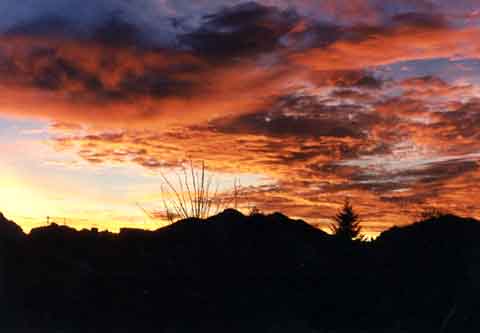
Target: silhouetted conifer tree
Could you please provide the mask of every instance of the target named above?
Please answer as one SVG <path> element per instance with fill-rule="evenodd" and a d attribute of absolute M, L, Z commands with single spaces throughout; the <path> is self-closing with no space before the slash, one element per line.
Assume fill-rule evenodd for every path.
<path fill-rule="evenodd" d="M 351 204 L 349 200 L 346 198 L 344 205 L 334 218 L 334 223 L 329 226 L 334 236 L 343 239 L 348 240 L 352 240 L 360 236 L 361 227 L 359 220 L 359 215 L 355 213 Z"/>

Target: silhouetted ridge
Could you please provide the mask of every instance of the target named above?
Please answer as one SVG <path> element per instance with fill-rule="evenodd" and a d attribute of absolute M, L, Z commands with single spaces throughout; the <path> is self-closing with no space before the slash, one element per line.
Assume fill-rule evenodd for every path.
<path fill-rule="evenodd" d="M 208 220 L 219 220 L 217 219 L 224 220 L 232 220 L 230 221 L 240 220 L 246 217 L 240 212 L 234 209 L 225 209 L 224 211 L 207 219 Z"/>
<path fill-rule="evenodd" d="M 470 218 L 463 218 L 453 215 L 442 215 L 401 227 L 394 227 L 382 233 L 373 243 L 378 271 L 382 273 L 381 278 L 393 287 L 388 291 L 391 298 L 398 302 L 398 307 L 409 307 L 410 314 L 399 312 L 402 316 L 397 315 L 397 320 L 405 322 L 411 321 L 424 326 L 424 331 L 461 332 L 477 332 L 480 324 L 475 318 L 480 308 L 480 291 L 479 287 L 480 275 L 480 222 Z"/>
<path fill-rule="evenodd" d="M 264 232 L 268 230 L 272 234 L 265 234 L 266 237 L 270 236 L 275 237 L 276 234 L 286 232 L 309 234 L 315 235 L 317 237 L 326 237 L 328 234 L 320 230 L 301 220 L 293 220 L 280 213 L 275 213 L 267 215 L 261 214 L 255 214 L 250 216 L 246 216 L 234 209 L 228 209 L 216 215 L 205 219 L 191 218 L 179 221 L 169 226 L 158 229 L 153 233 L 158 234 L 178 234 L 194 232 L 210 233 L 215 234 L 221 231 L 229 233 L 238 233 L 238 237 L 242 236 L 242 232 L 253 233 L 262 231 Z M 133 235 L 133 229 L 121 229 L 126 232 L 130 230 Z M 138 230 L 137 234 L 142 234 Z"/>
<path fill-rule="evenodd" d="M 421 333 L 428 332 L 480 332 L 480 224 L 475 220 L 446 215 L 408 226 L 392 228 L 372 242 L 346 241 L 333 237 L 301 220 L 294 220 L 280 213 L 244 215 L 236 210 L 229 209 L 207 219 L 186 219 L 154 231 L 125 228 L 118 234 L 88 230 L 77 231 L 69 227 L 54 224 L 35 229 L 19 242 L 5 242 L 0 257 L 7 269 L 0 276 L 0 292 L 5 294 L 0 305 L 8 313 L 6 321 L 0 321 L 2 332 L 175 332 L 275 332 L 284 327 L 287 332 L 341 333 L 366 332 L 372 333 L 397 332 Z M 18 229 L 2 217 L 0 227 Z"/>
<path fill-rule="evenodd" d="M 0 211 L 0 238 L 14 239 L 18 239 L 24 236 L 26 236 L 25 235 L 22 229 L 16 224 L 12 221 L 8 220 Z"/>
<path fill-rule="evenodd" d="M 381 233 L 376 242 L 385 242 L 404 241 L 416 239 L 424 241 L 432 241 L 442 239 L 453 243 L 460 241 L 479 241 L 480 229 L 480 222 L 471 218 L 464 218 L 450 214 L 446 214 L 438 217 L 434 217 L 405 226 L 399 227 L 393 227 Z"/>

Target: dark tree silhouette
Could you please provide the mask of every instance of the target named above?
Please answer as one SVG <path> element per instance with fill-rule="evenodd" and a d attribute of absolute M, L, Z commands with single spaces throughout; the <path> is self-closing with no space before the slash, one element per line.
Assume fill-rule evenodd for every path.
<path fill-rule="evenodd" d="M 351 204 L 349 200 L 346 198 L 344 205 L 334 218 L 334 223 L 329 226 L 334 236 L 341 239 L 352 240 L 360 236 L 361 227 L 359 220 L 359 215 L 355 213 Z"/>

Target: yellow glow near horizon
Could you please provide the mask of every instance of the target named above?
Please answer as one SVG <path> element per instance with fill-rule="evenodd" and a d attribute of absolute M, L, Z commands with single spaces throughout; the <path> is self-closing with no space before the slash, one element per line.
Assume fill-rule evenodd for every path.
<path fill-rule="evenodd" d="M 82 189 L 77 189 L 70 201 L 62 198 L 69 195 L 68 193 L 56 193 L 65 186 L 60 185 L 45 187 L 28 182 L 4 168 L 0 177 L 0 199 L 1 205 L 0 210 L 8 218 L 15 221 L 27 233 L 33 228 L 45 225 L 47 220 L 47 216 L 51 217 L 49 221 L 61 224 L 66 224 L 77 229 L 96 227 L 102 230 L 118 231 L 122 227 L 136 227 L 150 229 L 158 228 L 164 222 L 148 220 L 135 206 L 117 207 L 110 202 L 102 202 L 94 197 L 90 199 L 86 196 L 81 196 Z"/>

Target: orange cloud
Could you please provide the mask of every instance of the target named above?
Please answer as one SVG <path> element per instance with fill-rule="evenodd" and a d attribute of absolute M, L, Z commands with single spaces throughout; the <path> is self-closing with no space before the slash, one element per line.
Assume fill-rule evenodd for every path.
<path fill-rule="evenodd" d="M 339 40 L 325 48 L 315 48 L 302 52 L 290 54 L 291 61 L 319 71 L 332 70 L 355 70 L 413 60 L 422 60 L 440 58 L 458 59 L 463 58 L 478 58 L 480 54 L 480 48 L 470 41 L 480 39 L 480 28 L 472 28 L 453 29 L 447 27 L 413 26 L 406 25 L 389 30 L 375 30 L 360 40 Z"/>
<path fill-rule="evenodd" d="M 84 123 L 101 126 L 120 126 L 124 127 L 141 126 L 153 128 L 164 128 L 176 123 L 194 124 L 232 113 L 248 113 L 265 106 L 269 100 L 286 88 L 293 71 L 283 66 L 273 68 L 261 67 L 247 61 L 223 66 L 210 64 L 188 53 L 168 51 L 145 51 L 128 48 L 109 48 L 95 44 L 54 40 L 15 38 L 5 38 L 0 41 L 1 56 L 5 64 L 2 68 L 1 87 L 2 113 L 11 113 L 27 117 L 42 117 L 64 122 Z"/>

